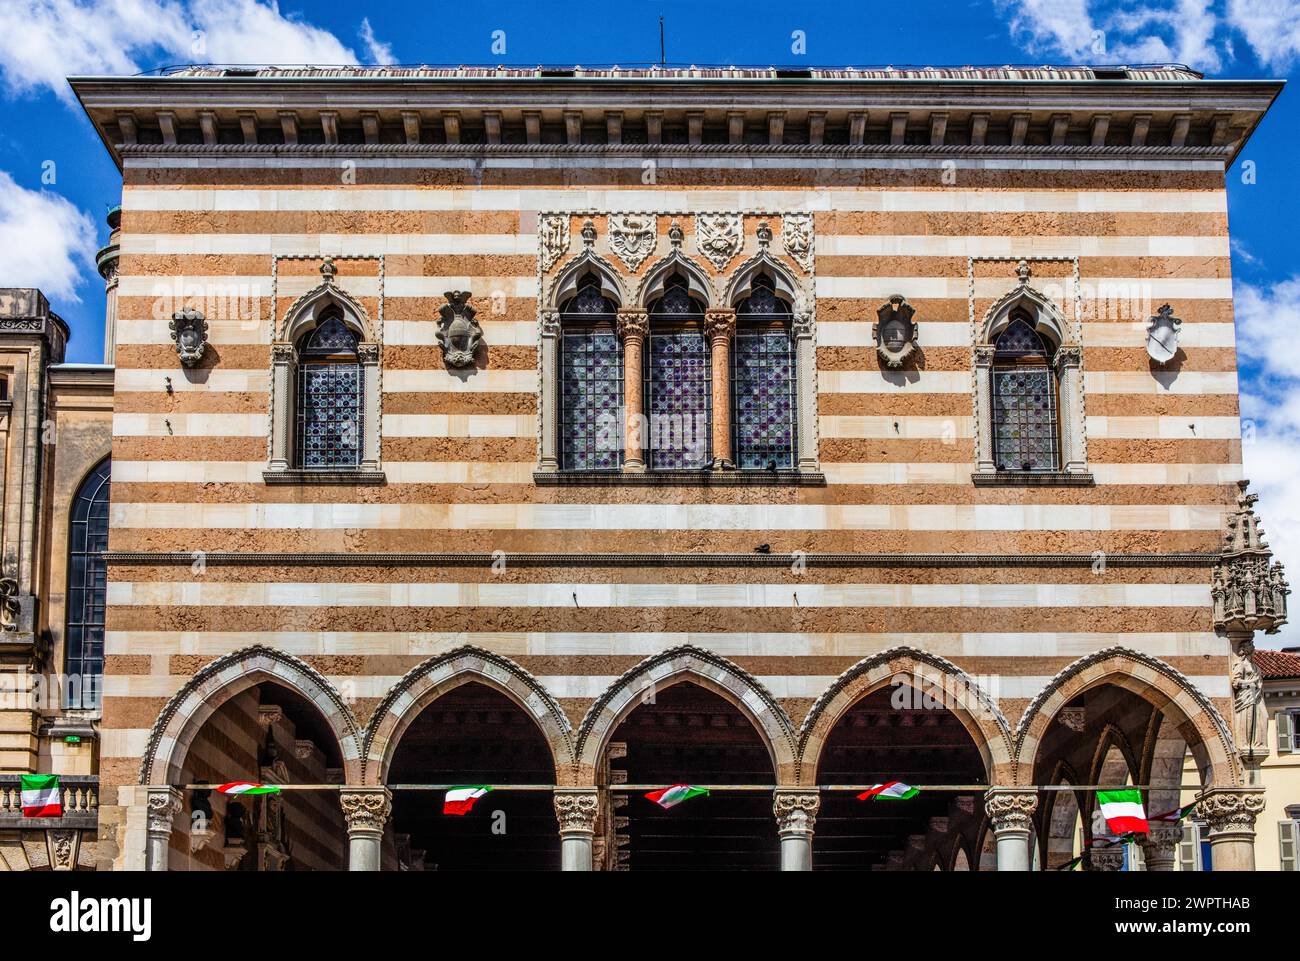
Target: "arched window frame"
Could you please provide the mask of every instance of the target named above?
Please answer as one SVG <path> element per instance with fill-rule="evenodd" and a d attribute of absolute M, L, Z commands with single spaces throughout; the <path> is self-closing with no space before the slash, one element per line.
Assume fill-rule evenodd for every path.
<path fill-rule="evenodd" d="M 747 295 L 737 303 L 735 331 L 731 353 L 731 424 L 733 456 L 738 469 L 764 469 L 793 470 L 798 463 L 799 453 L 797 362 L 793 331 L 793 305 L 788 296 L 783 296 L 769 273 L 759 272 L 747 285 Z M 742 387 L 751 377 L 751 356 L 757 353 L 760 369 L 764 367 L 774 345 L 782 347 L 784 356 L 776 360 L 787 368 L 785 387 L 789 409 L 786 415 L 790 437 L 787 448 L 771 458 L 759 457 L 760 462 L 746 463 L 756 455 L 746 451 L 744 441 L 744 411 L 751 398 Z M 750 340 L 755 342 L 756 350 L 747 350 L 741 345 Z"/>
<path fill-rule="evenodd" d="M 625 379 L 623 346 L 618 332 L 617 307 L 598 274 L 590 272 L 581 277 L 559 311 L 556 421 L 559 434 L 556 453 L 560 470 L 618 471 L 623 464 L 624 452 L 623 397 Z M 613 409 L 604 411 L 588 410 L 580 414 L 590 422 L 581 425 L 583 436 L 578 436 L 569 422 L 575 412 L 571 379 L 580 366 L 588 367 L 584 377 L 592 383 L 592 393 L 614 398 Z M 572 353 L 581 350 L 585 356 L 581 365 Z M 602 347 L 609 352 L 604 361 L 599 355 Z"/>
<path fill-rule="evenodd" d="M 1028 273 L 1025 269 L 1020 284 L 989 308 L 980 327 L 973 353 L 975 393 L 973 401 L 976 469 L 972 479 L 977 484 L 1091 484 L 1093 479 L 1087 468 L 1082 369 L 1082 351 L 1074 328 L 1048 298 L 1028 284 Z M 1058 431 L 1058 469 L 1049 471 L 1002 470 L 998 469 L 994 441 L 993 392 L 998 339 L 1013 320 L 1024 318 L 1049 349 L 1051 368 L 1056 381 Z"/>
<path fill-rule="evenodd" d="M 713 447 L 713 422 L 712 357 L 705 315 L 709 303 L 699 295 L 690 273 L 674 269 L 661 277 L 657 297 L 647 303 L 648 334 L 643 358 L 644 412 L 647 425 L 643 439 L 646 469 L 653 471 L 703 470 L 711 466 Z M 656 418 L 656 351 L 666 349 L 671 337 L 695 334 L 699 336 L 702 371 L 697 380 L 703 399 L 703 409 L 696 412 L 696 423 L 676 425 L 670 420 Z M 691 442 L 699 451 L 698 461 L 676 465 L 669 463 L 676 459 L 672 453 L 658 448 L 666 440 L 683 443 Z M 698 435 L 703 431 L 702 444 Z"/>
<path fill-rule="evenodd" d="M 89 471 L 76 490 L 69 510 L 67 584 L 63 646 L 63 664 L 68 683 L 65 688 L 71 700 L 65 707 L 91 709 L 99 706 L 103 677 L 107 565 L 104 554 L 108 546 L 111 458 L 105 458 Z"/>
<path fill-rule="evenodd" d="M 377 329 L 360 303 L 335 283 L 332 271 L 322 271 L 327 280 L 293 303 L 272 344 L 271 417 L 268 466 L 263 476 L 267 483 L 382 483 L 384 479 L 380 464 L 381 409 L 380 376 L 381 352 Z M 301 362 L 300 346 L 306 343 L 313 330 L 335 316 L 357 337 L 356 354 L 361 376 L 359 407 L 361 414 L 358 465 L 348 467 L 303 468 L 298 459 L 298 412 Z"/>
<path fill-rule="evenodd" d="M 995 341 L 991 386 L 992 394 L 993 445 L 994 460 L 999 470 L 1059 471 L 1061 460 L 1060 406 L 1057 380 L 1052 363 L 1054 345 L 1034 330 L 1032 318 L 1024 311 L 1019 309 L 1011 313 L 1010 321 Z M 1047 432 L 1049 441 L 1045 464 L 1040 456 L 1034 466 L 1022 459 L 1033 452 L 1020 451 L 1021 464 L 1012 462 L 1017 452 L 1004 449 L 1001 442 L 1003 425 L 999 416 L 999 401 L 1004 381 L 1020 377 L 1039 375 L 1043 378 L 1041 393 L 1047 404 L 1047 416 L 1039 423 L 1030 424 L 1023 414 L 1018 418 L 1024 427 L 1031 427 L 1038 433 Z M 1009 344 L 1013 335 L 1025 337 L 1031 345 L 1028 349 L 1018 350 Z"/>

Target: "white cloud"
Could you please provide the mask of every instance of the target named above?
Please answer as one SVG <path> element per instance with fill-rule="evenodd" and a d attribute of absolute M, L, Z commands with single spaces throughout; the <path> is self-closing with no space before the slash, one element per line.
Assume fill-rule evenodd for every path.
<path fill-rule="evenodd" d="M 1072 62 L 1105 63 L 1146 63 L 1179 62 L 1207 72 L 1220 70 L 1234 58 L 1234 36 L 1242 36 L 1262 65 L 1284 71 L 1300 57 L 1300 0 L 1153 0 L 1137 5 L 1095 0 L 994 0 L 1007 19 L 1013 36 L 1033 53 L 1058 56 Z"/>
<path fill-rule="evenodd" d="M 358 64 L 357 54 L 328 31 L 281 12 L 275 0 L 83 0 L 0 0 L 0 68 L 10 92 L 25 92 L 47 88 L 68 100 L 71 96 L 64 77 L 80 74 L 131 74 L 159 65 L 174 63 Z M 370 60 L 392 62 L 391 46 L 376 39 L 368 21 L 363 21 L 360 35 Z"/>
<path fill-rule="evenodd" d="M 368 18 L 363 18 L 359 30 L 359 35 L 366 49 L 368 62 L 383 65 L 392 64 L 396 62 L 391 45 L 377 40 Z"/>
<path fill-rule="evenodd" d="M 27 189 L 16 183 L 8 173 L 0 170 L 0 249 L 5 251 L 4 282 L 7 287 L 38 287 L 50 298 L 77 301 L 76 287 L 87 277 L 94 276 L 94 258 L 98 247 L 95 224 L 90 217 L 64 198 L 50 191 Z"/>
<path fill-rule="evenodd" d="M 1265 289 L 1237 283 L 1235 297 L 1239 355 L 1254 376 L 1243 375 L 1241 386 L 1244 469 L 1260 499 L 1257 510 L 1268 540 L 1277 558 L 1285 564 L 1292 584 L 1300 583 L 1300 434 L 1300 340 L 1295 333 L 1300 326 L 1300 275 Z M 1281 644 L 1296 644 L 1300 638 L 1300 624 L 1282 629 Z M 1272 646 L 1276 637 L 1264 642 Z"/>

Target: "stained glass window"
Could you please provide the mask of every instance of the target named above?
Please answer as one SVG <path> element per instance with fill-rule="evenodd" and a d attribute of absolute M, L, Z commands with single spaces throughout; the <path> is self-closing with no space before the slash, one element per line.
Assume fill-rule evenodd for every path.
<path fill-rule="evenodd" d="M 109 505 L 111 462 L 107 458 L 97 466 L 82 483 L 73 500 L 70 521 L 69 565 L 65 643 L 65 671 L 68 677 L 65 706 L 71 708 L 93 708 L 99 704 L 104 664 L 104 639 L 106 583 L 106 561 L 104 555 L 108 545 Z"/>
<path fill-rule="evenodd" d="M 677 470 L 702 469 L 708 466 L 710 451 L 711 380 L 709 347 L 703 326 L 703 312 L 699 304 L 689 296 L 684 278 L 674 277 L 669 280 L 663 296 L 651 307 L 649 345 L 646 369 L 646 410 L 649 420 L 647 463 L 650 470 Z"/>
<path fill-rule="evenodd" d="M 362 376 L 357 354 L 357 336 L 336 313 L 324 319 L 301 343 L 298 373 L 297 457 L 299 467 L 306 469 L 351 468 L 359 466 L 362 429 Z"/>
<path fill-rule="evenodd" d="M 1055 378 L 1051 366 L 1051 350 L 1024 317 L 1016 317 L 996 341 L 993 374 L 993 440 L 996 467 L 1001 470 L 1048 471 L 1059 469 Z"/>
<path fill-rule="evenodd" d="M 769 278 L 761 276 L 755 280 L 751 295 L 739 306 L 733 354 L 733 404 L 734 454 L 736 465 L 742 469 L 792 469 L 794 465 L 795 435 L 795 367 L 789 312 L 785 303 L 777 298 Z"/>
<path fill-rule="evenodd" d="M 562 315 L 560 377 L 560 465 L 565 470 L 616 470 L 621 466 L 623 455 L 623 353 L 615 326 L 615 304 L 601 294 L 598 284 L 591 280 L 581 286 L 577 295 L 566 305 Z"/>

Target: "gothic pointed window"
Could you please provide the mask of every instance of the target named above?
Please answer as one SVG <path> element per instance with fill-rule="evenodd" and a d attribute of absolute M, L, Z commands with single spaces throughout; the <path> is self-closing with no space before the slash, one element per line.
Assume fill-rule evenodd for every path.
<path fill-rule="evenodd" d="M 296 448 L 298 466 L 303 469 L 356 468 L 360 462 L 363 411 L 361 366 L 358 357 L 358 336 L 345 324 L 338 311 L 331 311 L 299 342 L 298 389 Z"/>
<path fill-rule="evenodd" d="M 764 274 L 754 279 L 750 295 L 738 306 L 734 348 L 732 353 L 733 455 L 739 469 L 792 469 L 795 464 L 796 434 L 795 397 L 795 357 L 791 331 L 791 316 L 788 305 L 776 296 L 772 281 Z"/>
<path fill-rule="evenodd" d="M 710 459 L 711 393 L 710 351 L 704 327 L 704 318 L 702 306 L 690 296 L 685 278 L 675 275 L 667 281 L 663 296 L 650 307 L 648 348 L 645 371 L 646 414 L 649 424 L 646 463 L 650 470 L 698 470 L 707 467 Z"/>
<path fill-rule="evenodd" d="M 1018 311 L 996 340 L 992 376 L 992 419 L 994 456 L 997 469 L 1008 471 L 1054 471 L 1059 469 L 1059 432 L 1056 379 L 1052 367 L 1052 346 L 1033 327 L 1027 315 Z"/>
<path fill-rule="evenodd" d="M 624 447 L 622 425 L 623 387 L 623 353 L 616 327 L 616 305 L 602 294 L 597 279 L 588 275 L 561 312 L 560 374 L 559 459 L 561 468 L 567 470 L 616 470 L 621 467 Z"/>
<path fill-rule="evenodd" d="M 104 639 L 106 587 L 106 561 L 104 555 L 108 545 L 110 479 L 111 461 L 105 458 L 85 479 L 75 494 L 71 507 L 64 663 L 68 681 L 65 707 L 73 708 L 93 708 L 99 704 L 104 666 Z"/>

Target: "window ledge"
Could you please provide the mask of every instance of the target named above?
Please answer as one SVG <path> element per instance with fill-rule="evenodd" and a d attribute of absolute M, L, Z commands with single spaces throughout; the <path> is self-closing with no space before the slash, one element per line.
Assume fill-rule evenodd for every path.
<path fill-rule="evenodd" d="M 264 482 L 269 485 L 378 485 L 386 484 L 386 477 L 384 471 L 352 469 L 326 470 L 313 470 L 292 469 L 288 470 L 264 470 L 263 475 Z"/>
<path fill-rule="evenodd" d="M 1095 486 L 1095 481 L 1091 472 L 1035 471 L 990 471 L 972 473 L 972 482 L 978 486 Z"/>
<path fill-rule="evenodd" d="M 767 486 L 826 486 L 826 477 L 820 472 L 790 470 L 778 471 L 757 470 L 691 471 L 657 471 L 635 472 L 600 471 L 535 471 L 533 477 L 537 486 L 620 486 L 665 487 L 693 486 L 704 487 Z"/>

